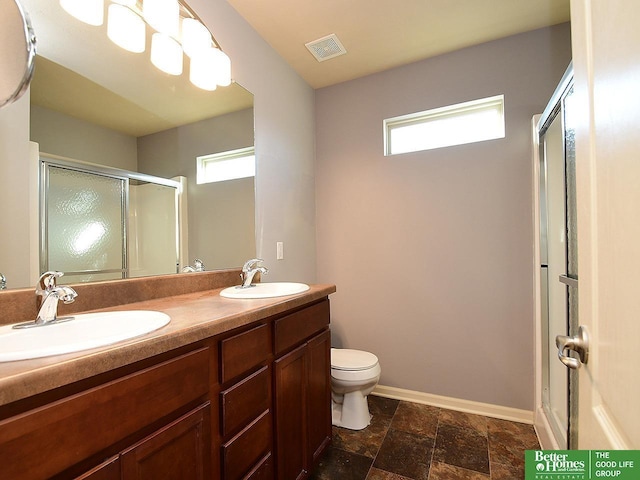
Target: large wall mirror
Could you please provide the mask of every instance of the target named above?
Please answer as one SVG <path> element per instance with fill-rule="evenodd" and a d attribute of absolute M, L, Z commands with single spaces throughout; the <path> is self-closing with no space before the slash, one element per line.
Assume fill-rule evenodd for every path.
<path fill-rule="evenodd" d="M 188 241 L 183 246 L 190 260 L 201 259 L 208 270 L 236 267 L 255 254 L 255 206 L 253 177 L 197 185 L 196 178 L 196 157 L 250 147 L 254 145 L 253 95 L 236 83 L 210 91 L 201 90 L 189 83 L 188 70 L 180 76 L 166 75 L 151 64 L 148 51 L 140 54 L 130 53 L 118 47 L 107 38 L 106 25 L 98 27 L 83 24 L 67 14 L 55 0 L 23 0 L 22 4 L 30 16 L 38 41 L 36 65 L 30 92 L 30 140 L 38 144 L 40 154 L 167 178 L 181 176 L 187 178 Z M 1 252 L 0 257 L 0 272 L 6 275 L 8 289 L 34 286 L 14 283 L 10 271 L 3 271 L 2 258 L 12 252 Z M 24 162 L 28 159 L 15 158 L 10 161 Z"/>

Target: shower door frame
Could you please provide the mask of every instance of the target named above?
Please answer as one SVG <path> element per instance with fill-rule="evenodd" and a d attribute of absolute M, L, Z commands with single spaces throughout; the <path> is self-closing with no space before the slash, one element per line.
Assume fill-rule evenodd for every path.
<path fill-rule="evenodd" d="M 546 297 L 550 283 L 559 280 L 546 278 L 547 272 L 542 273 L 543 256 L 547 248 L 540 239 L 548 233 L 544 230 L 547 214 L 541 211 L 546 207 L 546 193 L 541 193 L 542 178 L 547 174 L 542 169 L 543 158 L 540 140 L 552 122 L 560 115 L 564 115 L 564 101 L 573 87 L 573 68 L 571 63 L 542 114 L 534 116 L 532 123 L 532 171 L 534 246 L 534 286 L 534 319 L 535 345 L 534 370 L 535 374 L 534 425 L 543 449 L 562 449 L 571 448 L 577 438 L 576 432 L 577 424 L 577 374 L 572 370 L 567 371 L 567 420 L 566 431 L 567 445 L 562 445 L 558 440 L 555 428 L 549 418 L 549 412 L 545 410 L 545 382 L 548 378 L 548 374 L 545 370 L 545 358 L 551 359 L 547 338 L 563 332 L 548 332 L 548 298 Z M 567 310 L 568 331 L 563 334 L 568 335 L 571 328 L 571 319 Z M 566 162 L 566 145 L 563 145 L 564 162 Z M 546 280 L 546 292 L 542 288 L 542 280 Z M 563 133 L 565 131 L 564 118 L 561 117 Z"/>
<path fill-rule="evenodd" d="M 122 230 L 123 234 L 122 243 L 122 269 L 79 272 L 67 272 L 72 274 L 93 273 L 116 273 L 121 272 L 123 278 L 129 278 L 128 239 L 129 198 L 130 180 L 145 182 L 175 188 L 177 193 L 175 206 L 176 212 L 176 274 L 179 270 L 180 264 L 180 240 L 182 220 L 178 205 L 183 186 L 180 181 L 125 170 L 77 160 L 57 155 L 39 152 L 39 209 L 40 241 L 39 264 L 41 273 L 48 269 L 48 243 L 47 207 L 48 173 L 47 169 L 49 165 L 89 174 L 98 175 L 124 180 L 124 198 L 122 214 Z"/>

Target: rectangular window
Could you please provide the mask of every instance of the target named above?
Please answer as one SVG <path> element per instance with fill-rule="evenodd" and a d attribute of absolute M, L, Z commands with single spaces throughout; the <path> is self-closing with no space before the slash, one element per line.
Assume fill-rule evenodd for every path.
<path fill-rule="evenodd" d="M 458 145 L 505 137 L 504 106 L 504 95 L 500 95 L 486 98 L 443 107 L 384 120 L 384 126 L 385 156 Z"/>
<path fill-rule="evenodd" d="M 251 177 L 255 176 L 255 150 L 253 146 L 245 148 L 213 154 L 197 157 L 197 184 L 217 182 L 235 179 Z"/>

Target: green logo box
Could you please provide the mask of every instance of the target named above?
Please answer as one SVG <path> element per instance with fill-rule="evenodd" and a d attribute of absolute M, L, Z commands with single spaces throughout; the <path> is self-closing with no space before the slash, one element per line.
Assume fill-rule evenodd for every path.
<path fill-rule="evenodd" d="M 640 450 L 527 450 L 525 454 L 525 480 L 598 480 L 602 479 L 635 480 L 640 479 Z"/>

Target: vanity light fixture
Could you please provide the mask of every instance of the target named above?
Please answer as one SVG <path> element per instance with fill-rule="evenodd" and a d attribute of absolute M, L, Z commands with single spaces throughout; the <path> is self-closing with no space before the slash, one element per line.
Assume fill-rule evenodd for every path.
<path fill-rule="evenodd" d="M 191 57 L 190 80 L 193 84 L 204 90 L 215 90 L 217 86 L 227 86 L 231 83 L 230 68 L 230 61 L 228 56 L 218 49 L 214 48 L 209 48 L 198 52 Z"/>
<path fill-rule="evenodd" d="M 211 33 L 194 12 L 180 0 L 111 0 L 108 9 L 107 35 L 117 45 L 126 50 L 136 53 L 144 52 L 146 48 L 146 24 L 152 28 L 150 60 L 159 70 L 172 75 L 182 75 L 185 54 L 189 58 L 190 81 L 198 87 L 209 91 L 215 90 L 217 86 L 228 86 L 231 82 L 231 67 L 229 57 L 224 53 Z M 104 0 L 60 0 L 61 6 L 74 17 L 86 23 L 97 26 L 102 25 L 104 13 Z"/>
<path fill-rule="evenodd" d="M 82 22 L 95 26 L 99 26 L 103 24 L 104 16 L 104 0 L 60 0 L 60 4 L 65 11 Z"/>
<path fill-rule="evenodd" d="M 207 28 L 199 21 L 194 18 L 184 18 L 182 21 L 182 46 L 184 53 L 190 57 L 192 57 L 199 52 L 206 50 L 211 46 L 211 34 Z"/>
<path fill-rule="evenodd" d="M 157 32 L 152 35 L 151 56 L 151 62 L 160 70 L 172 75 L 181 75 L 183 70 L 183 60 L 182 49 L 180 45 L 175 39 L 168 35 L 160 32 Z"/>
<path fill-rule="evenodd" d="M 150 26 L 159 32 L 171 36 L 177 36 L 179 28 L 180 11 L 180 7 L 177 0 L 144 0 L 142 4 L 142 9 L 143 17 Z"/>
<path fill-rule="evenodd" d="M 118 3 L 110 4 L 108 12 L 107 35 L 115 44 L 128 51 L 135 53 L 141 53 L 145 51 L 146 37 L 146 30 L 144 21 L 128 7 Z"/>

